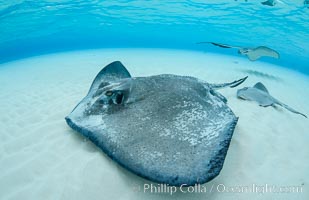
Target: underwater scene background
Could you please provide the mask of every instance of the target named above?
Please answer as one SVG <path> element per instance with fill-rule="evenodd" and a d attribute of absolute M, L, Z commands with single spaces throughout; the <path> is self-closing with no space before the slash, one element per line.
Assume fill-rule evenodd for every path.
<path fill-rule="evenodd" d="M 309 47 L 308 43 L 309 33 L 309 11 L 307 1 L 299 0 L 278 0 L 274 6 L 263 5 L 260 0 L 210 0 L 206 1 L 198 0 L 157 1 L 135 0 L 131 1 L 119 0 L 102 1 L 98 0 L 60 0 L 42 0 L 38 1 L 20 0 L 1 0 L 0 5 L 0 63 L 20 58 L 44 53 L 80 49 L 111 47 L 152 47 L 185 49 L 206 50 L 223 53 L 231 53 L 232 50 L 224 50 L 208 46 L 194 44 L 200 41 L 208 41 L 226 43 L 231 45 L 248 46 L 268 46 L 281 52 L 281 61 L 266 60 L 270 62 L 275 62 L 280 65 L 308 73 L 308 63 Z"/>
<path fill-rule="evenodd" d="M 309 166 L 308 157 L 309 125 L 308 121 L 309 109 L 308 101 L 309 97 L 309 15 L 308 0 L 169 0 L 165 1 L 131 0 L 0 0 L 0 176 L 0 200 L 22 199 L 27 200 L 41 199 L 82 200 L 86 199 L 145 200 L 176 199 L 180 200 L 269 199 L 309 200 Z M 220 154 L 222 164 L 214 179 L 197 187 L 172 190 L 136 175 L 120 165 L 102 151 L 102 146 L 96 145 L 68 126 L 65 119 L 86 95 L 93 80 L 103 67 L 115 61 L 121 61 L 132 77 L 147 77 L 163 74 L 172 74 L 186 77 L 190 76 L 211 84 L 233 83 L 235 87 L 220 88 L 210 95 L 218 97 L 221 101 L 208 102 L 210 106 L 223 106 L 223 111 L 229 110 L 235 117 L 232 129 L 228 129 L 230 143 L 226 155 Z M 156 161 L 156 156 L 165 156 L 162 145 L 169 147 L 170 141 L 184 140 L 198 141 L 199 145 L 211 143 L 212 139 L 204 143 L 193 134 L 204 133 L 196 128 L 204 128 L 212 135 L 223 137 L 216 129 L 223 123 L 212 123 L 213 127 L 199 123 L 190 131 L 187 126 L 202 114 L 195 109 L 180 109 L 179 122 L 174 130 L 187 130 L 187 134 L 172 138 L 167 134 L 160 145 L 154 145 L 156 151 L 137 151 L 147 156 L 141 157 L 136 156 L 130 160 L 138 162 L 150 157 Z M 256 61 L 251 61 L 244 55 L 238 54 L 236 48 L 222 48 L 223 44 L 244 47 L 266 46 L 280 53 L 280 58 L 262 57 Z M 163 95 L 157 110 L 165 111 L 174 106 L 178 99 L 172 101 Z M 98 124 L 102 131 L 116 129 L 121 125 L 126 130 L 124 123 L 108 124 L 110 129 L 101 126 L 106 118 L 93 121 Z M 186 161 L 194 161 L 184 149 L 172 144 L 169 153 L 180 148 Z M 208 156 L 196 159 L 201 170 L 205 164 L 211 163 Z M 124 117 L 133 121 L 132 126 L 139 125 L 141 114 L 134 119 L 130 116 Z M 125 155 L 131 154 L 126 145 L 112 150 L 124 149 Z M 247 90 L 261 89 L 253 94 L 253 101 L 249 101 L 251 96 Z M 220 111 L 210 115 L 210 121 L 220 116 Z M 164 86 L 162 92 L 174 96 Z M 145 119 L 153 120 L 152 116 L 145 112 Z M 269 100 L 263 107 L 258 100 Z M 196 171 L 194 164 L 187 172 Z M 148 104 L 145 98 L 135 98 Z M 239 85 L 235 80 L 246 80 Z M 207 98 L 200 98 L 201 102 L 207 102 Z M 141 135 L 145 127 L 139 126 Z M 184 87 L 174 87 L 174 92 Z M 99 144 L 109 140 L 97 140 Z M 91 119 L 85 126 L 93 124 Z M 171 80 L 172 85 L 180 83 Z M 196 44 L 199 42 L 214 42 L 210 43 Z M 220 152 L 210 148 L 210 152 Z M 210 109 L 201 109 L 206 112 Z M 109 120 L 114 120 L 112 115 Z"/>

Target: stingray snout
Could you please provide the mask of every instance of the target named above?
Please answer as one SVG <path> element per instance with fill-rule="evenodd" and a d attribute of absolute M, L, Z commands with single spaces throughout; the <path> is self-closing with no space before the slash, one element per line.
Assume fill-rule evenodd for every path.
<path fill-rule="evenodd" d="M 237 91 L 237 98 L 244 100 L 248 99 L 246 98 L 245 91 L 247 91 L 248 87 L 243 87 L 245 88 L 239 89 Z"/>

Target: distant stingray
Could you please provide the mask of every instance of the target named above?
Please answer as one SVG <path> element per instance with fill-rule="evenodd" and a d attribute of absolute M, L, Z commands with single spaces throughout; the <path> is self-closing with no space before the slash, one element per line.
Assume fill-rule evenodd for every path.
<path fill-rule="evenodd" d="M 208 43 L 223 48 L 234 48 L 238 49 L 238 53 L 242 55 L 246 55 L 250 61 L 254 61 L 259 59 L 260 58 L 265 56 L 268 57 L 279 58 L 280 56 L 280 54 L 276 51 L 268 47 L 264 46 L 260 46 L 252 48 L 248 47 L 233 46 L 224 44 L 217 43 L 211 42 L 199 42 L 196 44 L 204 44 Z"/>
<path fill-rule="evenodd" d="M 307 118 L 307 116 L 295 110 L 287 105 L 283 103 L 271 96 L 265 86 L 260 82 L 258 82 L 252 87 L 244 87 L 243 89 L 239 89 L 237 92 L 237 97 L 241 99 L 252 101 L 256 101 L 259 105 L 265 107 L 278 105 L 283 107 L 288 110 L 294 113 L 299 114 Z"/>
<path fill-rule="evenodd" d="M 275 0 L 268 0 L 264 2 L 261 2 L 261 4 L 269 6 L 273 6 L 278 2 Z"/>

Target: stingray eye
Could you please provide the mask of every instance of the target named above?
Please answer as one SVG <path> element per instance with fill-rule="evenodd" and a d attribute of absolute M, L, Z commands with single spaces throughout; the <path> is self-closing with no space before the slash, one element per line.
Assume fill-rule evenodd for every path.
<path fill-rule="evenodd" d="M 107 91 L 106 90 L 105 95 L 109 97 L 113 95 L 113 91 Z"/>

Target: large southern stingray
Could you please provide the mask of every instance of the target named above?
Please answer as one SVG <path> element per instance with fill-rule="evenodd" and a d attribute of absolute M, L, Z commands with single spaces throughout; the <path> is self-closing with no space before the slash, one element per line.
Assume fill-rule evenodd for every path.
<path fill-rule="evenodd" d="M 268 57 L 277 58 L 277 60 L 280 56 L 280 54 L 276 51 L 270 48 L 265 46 L 251 47 L 246 47 L 234 46 L 223 44 L 211 42 L 199 42 L 196 44 L 202 44 L 206 43 L 210 44 L 223 48 L 234 48 L 238 49 L 238 53 L 242 55 L 246 55 L 250 61 L 255 61 L 262 57 Z"/>
<path fill-rule="evenodd" d="M 237 120 L 231 109 L 226 105 L 226 99 L 214 90 L 224 87 L 234 87 L 242 83 L 246 78 L 229 83 L 221 84 L 210 84 L 192 77 L 172 75 L 159 75 L 147 77 L 132 77 L 126 69 L 120 62 L 116 61 L 103 68 L 95 78 L 87 95 L 66 118 L 67 124 L 72 128 L 88 138 L 114 160 L 124 167 L 138 175 L 153 181 L 178 186 L 182 184 L 190 185 L 207 182 L 217 176 L 221 170 Z"/>
<path fill-rule="evenodd" d="M 288 110 L 294 113 L 299 114 L 307 118 L 307 116 L 295 110 L 287 105 L 283 103 L 271 96 L 265 86 L 260 82 L 258 82 L 252 87 L 245 87 L 237 91 L 237 97 L 241 99 L 252 101 L 256 101 L 259 105 L 265 107 L 278 105 L 283 107 Z"/>

